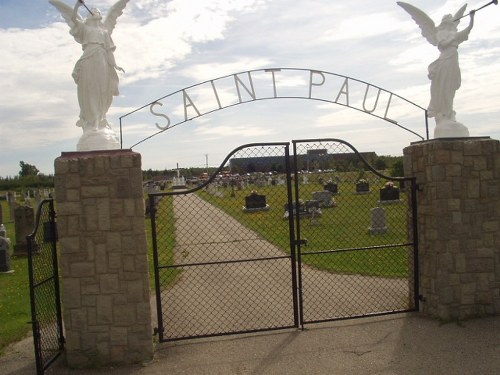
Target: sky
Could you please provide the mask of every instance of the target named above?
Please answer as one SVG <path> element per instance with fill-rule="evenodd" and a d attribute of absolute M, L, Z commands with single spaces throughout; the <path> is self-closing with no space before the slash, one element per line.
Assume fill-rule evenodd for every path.
<path fill-rule="evenodd" d="M 423 38 L 417 25 L 404 10 L 391 0 L 368 1 L 304 0 L 130 0 L 111 35 L 116 46 L 115 58 L 126 73 L 119 73 L 120 91 L 108 112 L 108 120 L 118 134 L 122 123 L 123 148 L 127 148 L 156 133 L 164 118 L 152 115 L 148 107 L 134 115 L 127 114 L 172 93 L 219 77 L 230 76 L 225 80 L 216 80 L 221 97 L 237 98 L 233 74 L 259 69 L 252 82 L 259 98 L 261 90 L 269 90 L 270 75 L 264 69 L 283 68 L 282 72 L 276 73 L 279 96 L 294 88 L 312 88 L 314 97 L 342 92 L 342 83 L 334 83 L 327 74 L 328 83 L 320 87 L 321 76 L 315 73 L 311 82 L 310 70 L 327 72 L 356 79 L 400 96 L 425 109 L 429 100 L 430 82 L 427 77 L 427 66 L 438 57 L 438 50 Z M 74 151 L 83 130 L 76 126 L 79 110 L 72 70 L 81 53 L 81 47 L 69 33 L 69 27 L 48 0 L 0 0 L 0 80 L 2 88 L 0 95 L 0 177 L 15 176 L 20 172 L 20 161 L 34 165 L 44 174 L 54 174 L 54 161 L 63 152 Z M 363 152 L 374 151 L 380 155 L 402 155 L 403 149 L 421 138 L 391 123 L 352 108 L 320 100 L 297 99 L 253 100 L 249 94 L 250 82 L 245 74 L 238 76 L 244 86 L 239 86 L 244 103 L 209 113 L 173 127 L 133 147 L 142 157 L 142 168 L 158 170 L 189 167 L 217 166 L 231 150 L 243 144 L 259 142 L 286 142 L 303 139 L 336 138 L 345 140 Z M 455 97 L 456 119 L 468 127 L 471 136 L 487 136 L 500 140 L 500 6 L 491 5 L 476 14 L 475 24 L 468 40 L 459 46 L 462 85 Z M 205 85 L 186 90 L 191 101 L 184 107 L 182 95 L 160 108 L 171 117 L 182 118 L 185 108 L 189 117 L 194 117 L 195 108 L 204 113 L 203 94 L 211 91 Z M 464 2 L 451 0 L 415 0 L 408 2 L 424 11 L 438 24 L 444 14 L 455 13 Z M 425 137 L 425 118 L 410 111 L 399 110 L 398 122 Z M 88 7 L 98 7 L 105 17 L 114 0 L 86 0 Z M 470 1 L 467 10 L 478 9 L 485 1 Z M 352 95 L 362 95 L 364 86 L 355 94 L 355 85 L 351 84 Z M 434 131 L 434 119 L 429 119 L 430 138 Z M 463 18 L 459 30 L 468 25 L 468 18 Z M 300 68 L 297 74 L 284 68 Z M 72 7 L 75 1 L 63 0 Z"/>

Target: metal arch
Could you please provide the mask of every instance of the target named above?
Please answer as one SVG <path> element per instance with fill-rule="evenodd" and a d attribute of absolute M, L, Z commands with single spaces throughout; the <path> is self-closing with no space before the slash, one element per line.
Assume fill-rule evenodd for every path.
<path fill-rule="evenodd" d="M 184 120 L 175 122 L 173 125 L 169 123 L 166 127 L 135 143 L 129 147 L 131 149 L 140 144 L 164 132 L 177 126 L 192 120 L 217 111 L 233 107 L 244 103 L 277 99 L 302 99 L 320 101 L 339 105 L 360 111 L 382 120 L 386 121 L 407 131 L 424 140 L 429 138 L 427 110 L 421 106 L 397 94 L 370 83 L 366 81 L 335 73 L 311 69 L 299 68 L 266 68 L 264 69 L 257 69 L 239 72 L 226 75 L 217 78 L 204 81 L 181 89 L 154 100 L 119 117 L 120 129 L 120 141 L 122 149 L 123 147 L 123 132 L 122 119 L 127 117 L 177 94 L 184 93 L 193 88 L 208 84 L 214 85 L 214 82 L 232 77 L 236 78 L 240 75 L 247 73 L 250 77 L 252 73 L 261 72 L 267 73 L 280 71 L 309 72 L 312 80 L 312 74 L 320 74 L 324 78 L 323 74 L 341 78 L 359 83 L 375 89 L 389 94 L 391 98 L 397 98 L 423 111 L 425 126 L 425 138 L 419 134 L 386 117 L 379 116 L 369 111 L 335 101 L 314 97 L 311 94 L 312 85 L 318 86 L 309 81 L 309 96 L 278 96 L 276 93 L 276 88 L 273 75 L 274 96 L 263 97 L 261 98 L 253 97 L 252 100 L 242 100 L 239 91 L 239 86 L 235 84 L 240 98 L 239 102 L 223 105 L 222 106 L 216 93 L 218 107 L 189 118 L 186 116 Z"/>

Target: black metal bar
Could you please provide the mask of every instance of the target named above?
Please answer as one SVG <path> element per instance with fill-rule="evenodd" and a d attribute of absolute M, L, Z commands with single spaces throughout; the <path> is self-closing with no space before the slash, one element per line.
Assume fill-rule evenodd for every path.
<path fill-rule="evenodd" d="M 295 191 L 294 202 L 293 206 L 296 208 L 291 210 L 290 217 L 295 218 L 296 237 L 294 240 L 295 249 L 297 253 L 297 262 L 298 296 L 299 318 L 301 329 L 304 330 L 303 294 L 302 271 L 302 248 L 300 244 L 301 242 L 301 233 L 300 229 L 301 225 L 299 210 L 300 205 L 299 200 L 300 196 L 299 185 L 298 163 L 297 142 L 292 140 L 293 147 L 294 173 L 294 185 Z"/>
<path fill-rule="evenodd" d="M 56 213 L 54 207 L 54 200 L 50 198 L 49 205 L 49 212 L 51 223 L 50 228 L 51 232 L 52 246 L 52 261 L 53 265 L 54 285 L 56 304 L 57 323 L 59 336 L 58 340 L 59 342 L 59 354 L 61 354 L 64 349 L 65 341 L 63 326 L 62 308 L 61 299 L 60 287 L 59 282 L 59 269 L 58 258 L 57 245 L 58 237 L 56 217 Z"/>
<path fill-rule="evenodd" d="M 33 337 L 35 360 L 37 375 L 44 375 L 44 368 L 43 359 L 41 351 L 41 338 L 37 312 L 34 283 L 33 251 L 34 248 L 33 243 L 33 236 L 27 236 L 28 256 L 28 268 L 30 291 L 31 319 Z"/>
<path fill-rule="evenodd" d="M 289 213 L 288 221 L 289 229 L 289 242 L 291 258 L 291 265 L 292 287 L 294 322 L 295 326 L 298 327 L 300 323 L 298 287 L 297 272 L 297 248 L 295 238 L 294 216 L 293 213 Z M 292 171 L 290 163 L 290 158 L 289 145 L 287 145 L 285 151 L 285 168 L 286 174 L 287 196 L 287 207 L 289 208 L 293 206 L 292 195 L 292 183 L 291 181 Z"/>
<path fill-rule="evenodd" d="M 322 254 L 339 253 L 343 252 L 362 251 L 381 250 L 389 248 L 406 247 L 415 245 L 411 242 L 409 243 L 398 244 L 382 245 L 370 246 L 366 247 L 352 248 L 335 249 L 329 250 L 325 250 L 309 252 L 303 252 L 302 255 L 317 255 Z"/>
<path fill-rule="evenodd" d="M 419 270 L 419 244 L 418 221 L 418 207 L 417 196 L 418 186 L 415 178 L 413 177 L 411 187 L 412 200 L 411 198 L 412 206 L 412 214 L 413 242 L 414 246 L 413 251 L 413 275 L 414 281 L 413 285 L 414 291 L 414 307 L 418 312 L 420 307 L 419 288 L 420 277 Z"/>
<path fill-rule="evenodd" d="M 425 121 L 426 135 L 426 139 L 428 140 L 430 139 L 429 128 L 428 109 L 427 111 L 427 108 L 424 112 Z"/>
<path fill-rule="evenodd" d="M 360 314 L 330 318 L 329 319 L 313 320 L 309 320 L 304 323 L 308 324 L 326 323 L 329 322 L 340 321 L 365 318 L 400 314 L 416 312 L 414 309 L 403 309 L 405 310 L 384 311 L 372 313 Z"/>
<path fill-rule="evenodd" d="M 160 340 L 160 342 L 170 342 L 183 341 L 187 340 L 196 339 L 216 337 L 220 337 L 236 335 L 245 334 L 251 334 L 253 333 L 277 331 L 292 329 L 298 328 L 294 325 L 287 325 L 289 326 L 276 327 L 272 327 L 266 328 L 245 330 L 226 332 L 215 333 L 209 334 L 193 335 L 180 337 L 170 338 Z"/>
<path fill-rule="evenodd" d="M 286 256 L 276 257 L 253 258 L 251 259 L 243 259 L 224 261 L 205 262 L 195 263 L 190 263 L 182 264 L 182 263 L 169 266 L 158 266 L 158 269 L 171 269 L 185 267 L 207 266 L 212 265 L 236 264 L 241 263 L 248 263 L 273 260 L 288 259 L 292 256 L 284 255 Z"/>
<path fill-rule="evenodd" d="M 122 121 L 122 117 L 120 117 L 119 120 L 120 137 L 120 149 L 123 149 L 123 136 Z"/>
<path fill-rule="evenodd" d="M 159 276 L 158 246 L 157 242 L 156 209 L 156 197 L 149 194 L 149 209 L 152 237 L 153 256 L 154 268 L 155 287 L 156 297 L 157 319 L 158 324 L 157 331 L 159 336 L 159 340 L 162 341 L 163 339 L 164 330 L 162 308 L 160 277 Z"/>

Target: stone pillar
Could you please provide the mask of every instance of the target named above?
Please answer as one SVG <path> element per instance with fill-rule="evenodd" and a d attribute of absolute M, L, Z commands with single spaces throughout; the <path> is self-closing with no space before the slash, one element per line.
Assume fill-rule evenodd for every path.
<path fill-rule="evenodd" d="M 423 312 L 442 319 L 462 319 L 493 314 L 500 314 L 500 141 L 485 138 L 438 139 L 415 143 L 404 149 L 404 161 L 405 175 L 416 177 L 420 190 L 417 197 L 418 203 L 420 290 Z"/>
<path fill-rule="evenodd" d="M 66 360 L 69 367 L 90 367 L 128 364 L 152 360 L 153 349 L 146 235 L 142 186 L 141 155 L 128 150 L 101 151 L 63 153 L 55 162 L 56 205 L 59 239 L 61 247 L 62 302 L 66 341 Z"/>

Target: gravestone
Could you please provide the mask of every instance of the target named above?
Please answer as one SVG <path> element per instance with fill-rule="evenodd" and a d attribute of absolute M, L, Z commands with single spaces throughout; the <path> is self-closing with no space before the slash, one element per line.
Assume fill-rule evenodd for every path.
<path fill-rule="evenodd" d="M 7 200 L 9 207 L 9 211 L 10 219 L 13 220 L 14 218 L 14 212 L 16 204 L 15 199 L 15 193 L 13 193 L 9 191 L 7 194 Z"/>
<path fill-rule="evenodd" d="M 2 224 L 0 227 L 0 273 L 8 273 L 12 272 L 10 266 L 10 241 L 6 236 L 6 232 L 5 228 Z"/>
<path fill-rule="evenodd" d="M 40 193 L 40 190 L 36 190 L 34 194 L 34 197 L 36 205 L 38 206 L 41 201 L 42 201 L 42 197 Z"/>
<path fill-rule="evenodd" d="M 324 189 L 325 191 L 329 191 L 334 194 L 338 194 L 338 186 L 337 184 L 330 181 L 325 186 L 324 184 Z"/>
<path fill-rule="evenodd" d="M 384 188 L 380 189 L 380 201 L 383 202 L 392 202 L 396 201 L 398 202 L 400 198 L 400 189 L 396 187 L 391 184 L 384 186 Z"/>
<path fill-rule="evenodd" d="M 333 193 L 330 191 L 324 190 L 326 191 L 321 191 L 313 192 L 312 194 L 313 200 L 315 200 L 319 202 L 320 206 L 325 208 L 334 207 L 336 206 L 336 203 L 333 198 Z"/>
<path fill-rule="evenodd" d="M 3 224 L 4 223 L 3 216 L 3 207 L 0 203 L 0 224 Z"/>
<path fill-rule="evenodd" d="M 382 234 L 387 233 L 388 229 L 386 225 L 386 220 L 385 209 L 380 207 L 376 207 L 376 208 L 371 209 L 371 225 L 369 228 L 369 233 L 373 235 L 374 234 Z"/>
<path fill-rule="evenodd" d="M 14 211 L 15 229 L 16 243 L 14 246 L 14 254 L 18 256 L 21 255 L 28 255 L 28 246 L 26 237 L 31 234 L 34 228 L 34 211 L 32 207 L 26 206 L 17 206 Z"/>
<path fill-rule="evenodd" d="M 322 214 L 319 200 L 309 200 L 305 202 L 305 207 L 306 211 L 310 217 L 311 221 L 311 225 L 317 225 L 318 223 L 317 218 Z"/>
<path fill-rule="evenodd" d="M 245 204 L 244 211 L 258 211 L 267 210 L 270 208 L 266 201 L 266 196 L 264 195 L 260 195 L 256 193 L 253 193 L 246 197 L 245 198 Z"/>
<path fill-rule="evenodd" d="M 356 183 L 356 193 L 361 194 L 365 194 L 370 192 L 369 185 L 369 183 L 368 182 L 364 180 L 361 180 Z"/>

